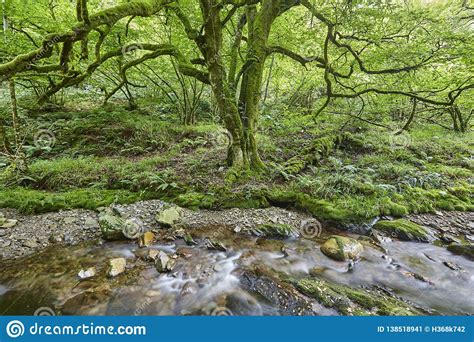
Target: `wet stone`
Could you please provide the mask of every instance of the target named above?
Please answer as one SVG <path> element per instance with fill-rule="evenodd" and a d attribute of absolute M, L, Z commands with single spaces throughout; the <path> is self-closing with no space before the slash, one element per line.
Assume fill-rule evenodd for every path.
<path fill-rule="evenodd" d="M 18 221 L 13 219 L 5 219 L 7 220 L 3 220 L 3 222 L 0 226 L 0 229 L 7 229 L 15 227 L 17 225 Z"/>
<path fill-rule="evenodd" d="M 96 271 L 97 272 L 95 267 L 91 267 L 86 270 L 82 270 L 78 273 L 78 277 L 82 280 L 88 279 L 93 277 L 96 275 Z"/>
<path fill-rule="evenodd" d="M 144 234 L 140 236 L 139 241 L 139 247 L 147 247 L 152 245 L 155 241 L 156 236 L 154 232 L 148 231 L 149 232 L 145 232 Z"/>
<path fill-rule="evenodd" d="M 174 260 L 171 259 L 169 255 L 162 251 L 159 251 L 157 257 L 156 255 L 155 266 L 157 271 L 162 273 L 172 271 L 173 268 L 175 263 Z"/>
<path fill-rule="evenodd" d="M 38 245 L 37 241 L 31 239 L 29 240 L 25 240 L 27 241 L 23 242 L 23 246 L 29 248 L 35 248 L 39 247 L 39 243 Z"/>
<path fill-rule="evenodd" d="M 344 261 L 350 259 L 357 259 L 363 250 L 363 246 L 356 240 L 351 238 L 339 236 L 331 236 L 321 247 L 321 252 L 330 258 L 339 261 Z"/>
<path fill-rule="evenodd" d="M 126 265 L 126 260 L 123 258 L 117 258 L 109 260 L 109 267 L 108 274 L 110 277 L 114 277 L 119 275 L 123 273 L 125 271 Z"/>
<path fill-rule="evenodd" d="M 178 207 L 172 207 L 167 209 L 166 209 L 159 213 L 156 217 L 156 221 L 161 225 L 165 227 L 170 227 L 174 224 L 180 219 L 182 211 L 182 209 Z"/>

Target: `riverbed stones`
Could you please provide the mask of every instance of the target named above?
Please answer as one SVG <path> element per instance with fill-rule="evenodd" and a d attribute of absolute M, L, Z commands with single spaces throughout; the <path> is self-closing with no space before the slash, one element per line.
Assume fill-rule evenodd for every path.
<path fill-rule="evenodd" d="M 175 263 L 173 259 L 166 253 L 162 251 L 159 251 L 155 261 L 155 266 L 157 271 L 161 273 L 166 272 L 171 272 L 174 267 Z"/>
<path fill-rule="evenodd" d="M 0 219 L 0 229 L 7 229 L 15 227 L 17 225 L 18 221 L 14 219 L 8 219 L 2 218 L 4 219 Z"/>
<path fill-rule="evenodd" d="M 91 278 L 95 276 L 97 272 L 96 269 L 96 267 L 89 267 L 89 268 L 85 270 L 81 270 L 78 274 L 78 276 L 80 280 L 85 280 Z"/>
<path fill-rule="evenodd" d="M 125 221 L 122 230 L 123 235 L 127 238 L 130 239 L 137 239 L 140 235 L 142 231 L 143 224 L 139 219 L 135 218 L 132 218 Z"/>
<path fill-rule="evenodd" d="M 126 267 L 126 259 L 124 258 L 117 258 L 109 260 L 109 268 L 107 274 L 111 277 L 115 277 L 121 274 L 125 271 Z"/>
<path fill-rule="evenodd" d="M 154 261 L 158 258 L 159 254 L 159 250 L 153 249 L 149 249 L 147 255 L 147 260 Z"/>
<path fill-rule="evenodd" d="M 227 251 L 227 248 L 219 241 L 215 239 L 209 238 L 207 238 L 204 243 L 204 246 L 209 250 L 211 250 L 225 252 Z"/>
<path fill-rule="evenodd" d="M 179 207 L 175 206 L 176 207 L 171 207 L 166 209 L 162 211 L 156 216 L 156 220 L 161 226 L 166 227 L 170 227 L 172 226 L 179 221 L 180 218 L 183 210 Z"/>
<path fill-rule="evenodd" d="M 417 224 L 404 219 L 398 219 L 393 221 L 383 220 L 378 222 L 374 225 L 373 229 L 380 232 L 395 238 L 406 241 L 410 241 L 429 242 L 429 236 L 427 230 L 420 225 Z"/>
<path fill-rule="evenodd" d="M 150 231 L 143 233 L 140 237 L 138 243 L 140 248 L 141 247 L 148 247 L 152 245 L 155 241 L 156 235 L 154 232 Z"/>
<path fill-rule="evenodd" d="M 39 247 L 39 245 L 36 240 L 32 239 L 29 239 L 23 242 L 23 246 L 29 248 L 35 248 Z"/>
<path fill-rule="evenodd" d="M 363 250 L 363 246 L 356 240 L 348 237 L 338 236 L 331 236 L 321 247 L 321 252 L 330 258 L 339 261 L 344 261 L 350 259 L 357 259 Z"/>

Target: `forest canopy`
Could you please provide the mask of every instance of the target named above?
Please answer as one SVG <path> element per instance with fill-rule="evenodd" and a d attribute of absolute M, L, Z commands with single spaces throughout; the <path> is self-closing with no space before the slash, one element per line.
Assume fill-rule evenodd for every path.
<path fill-rule="evenodd" d="M 195 94 L 210 92 L 221 120 L 232 137 L 227 160 L 231 165 L 259 170 L 265 166 L 258 153 L 257 132 L 262 101 L 276 101 L 298 88 L 307 92 L 308 110 L 304 113 L 316 120 L 323 111 L 343 113 L 361 120 L 378 121 L 367 117 L 367 113 L 401 106 L 408 112 L 429 111 L 428 120 L 434 120 L 432 114 L 451 116 L 455 130 L 467 131 L 472 113 L 472 90 L 474 86 L 472 71 L 473 31 L 472 8 L 467 1 L 324 1 L 302 0 L 208 0 L 193 1 L 159 0 L 111 1 L 86 0 L 69 1 L 42 0 L 36 1 L 2 0 L 3 32 L 0 53 L 0 77 L 35 92 L 35 105 L 42 106 L 54 102 L 56 96 L 67 88 L 80 87 L 99 89 L 104 103 L 122 93 L 131 108 L 137 108 L 136 99 L 150 88 L 164 87 L 177 79 Z M 181 109 L 184 122 L 191 123 L 195 120 L 192 110 L 192 98 Z"/>

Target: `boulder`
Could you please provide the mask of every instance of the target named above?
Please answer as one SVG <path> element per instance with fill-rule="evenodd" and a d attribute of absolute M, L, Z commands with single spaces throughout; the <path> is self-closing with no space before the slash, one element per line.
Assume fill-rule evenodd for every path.
<path fill-rule="evenodd" d="M 173 268 L 175 263 L 174 260 L 171 259 L 169 255 L 162 251 L 159 251 L 159 252 L 155 260 L 155 266 L 158 272 L 162 273 L 172 271 Z"/>
<path fill-rule="evenodd" d="M 85 227 L 90 228 L 94 228 L 98 226 L 98 223 L 96 219 L 90 217 L 86 217 L 84 223 Z"/>
<path fill-rule="evenodd" d="M 321 247 L 321 252 L 330 258 L 339 261 L 344 261 L 348 259 L 357 259 L 360 254 L 363 250 L 363 245 L 356 240 L 348 237 L 336 236 L 331 236 Z"/>
<path fill-rule="evenodd" d="M 63 223 L 67 225 L 69 225 L 73 224 L 77 221 L 76 217 L 67 217 L 63 218 Z"/>
<path fill-rule="evenodd" d="M 107 273 L 110 277 L 114 277 L 124 272 L 126 268 L 126 259 L 124 258 L 117 258 L 109 260 L 109 268 Z"/>
<path fill-rule="evenodd" d="M 390 236 L 402 240 L 406 241 L 410 241 L 429 242 L 429 235 L 426 229 L 421 226 L 417 224 L 404 219 L 398 219 L 390 221 L 386 220 L 378 221 L 373 227 L 373 229 Z"/>
<path fill-rule="evenodd" d="M 156 216 L 156 220 L 161 226 L 166 227 L 170 227 L 174 224 L 179 221 L 182 212 L 182 208 L 178 207 L 172 207 L 162 211 Z"/>
<path fill-rule="evenodd" d="M 133 218 L 125 221 L 123 227 L 122 232 L 125 237 L 129 239 L 136 239 L 140 237 L 142 230 L 143 224 L 139 219 Z"/>
<path fill-rule="evenodd" d="M 122 231 L 125 223 L 125 221 L 120 217 L 108 214 L 106 214 L 99 217 L 99 225 L 102 233 L 102 237 L 107 240 L 120 240 L 125 238 L 125 237 Z"/>

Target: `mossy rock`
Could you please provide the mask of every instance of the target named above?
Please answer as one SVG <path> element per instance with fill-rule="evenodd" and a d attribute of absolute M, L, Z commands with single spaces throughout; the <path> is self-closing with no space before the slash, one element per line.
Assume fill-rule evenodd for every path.
<path fill-rule="evenodd" d="M 171 207 L 160 212 L 156 217 L 157 222 L 161 225 L 165 227 L 169 227 L 178 222 L 181 216 L 182 210 L 182 208 L 178 207 Z"/>
<path fill-rule="evenodd" d="M 467 245 L 463 245 L 454 243 L 450 243 L 452 244 L 448 245 L 447 250 L 454 254 L 459 255 L 461 255 L 469 259 L 474 261 L 474 245 L 471 244 Z"/>
<path fill-rule="evenodd" d="M 348 259 L 356 259 L 364 249 L 361 243 L 353 239 L 348 237 L 336 236 L 331 236 L 321 247 L 321 252 L 330 258 L 339 261 L 344 261 Z"/>
<path fill-rule="evenodd" d="M 106 214 L 99 217 L 99 224 L 103 238 L 107 240 L 121 240 L 126 238 L 123 234 L 123 228 L 125 224 L 125 220 L 120 217 L 108 214 Z"/>
<path fill-rule="evenodd" d="M 417 224 L 404 219 L 400 219 L 391 221 L 385 220 L 377 222 L 374 226 L 373 229 L 381 232 L 404 241 L 412 241 L 429 242 L 429 235 L 427 231 L 421 226 Z"/>
<path fill-rule="evenodd" d="M 290 225 L 284 224 L 280 224 L 270 223 L 268 224 L 263 224 L 259 225 L 252 229 L 252 231 L 255 235 L 260 236 L 272 238 L 283 238 L 296 237 L 299 235 L 296 229 Z"/>
<path fill-rule="evenodd" d="M 332 308 L 344 315 L 394 315 L 401 316 L 422 315 L 424 313 L 399 299 L 391 297 L 384 293 L 369 289 L 355 288 L 343 285 L 334 284 L 323 280 L 312 278 L 305 278 L 292 281 L 299 291 L 318 300 L 324 307 Z"/>

